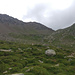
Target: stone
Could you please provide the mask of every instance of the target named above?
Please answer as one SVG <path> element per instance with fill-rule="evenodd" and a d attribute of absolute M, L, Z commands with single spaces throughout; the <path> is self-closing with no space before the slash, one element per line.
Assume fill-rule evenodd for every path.
<path fill-rule="evenodd" d="M 54 65 L 57 66 L 59 66 L 59 64 Z"/>
<path fill-rule="evenodd" d="M 45 51 L 45 54 L 49 56 L 53 56 L 57 54 L 56 53 L 54 50 L 50 49 L 49 49 Z"/>
<path fill-rule="evenodd" d="M 70 59 L 69 57 L 68 61 L 72 61 L 71 57 Z"/>
<path fill-rule="evenodd" d="M 9 68 L 10 71 L 12 68 Z"/>
<path fill-rule="evenodd" d="M 23 73 L 19 73 L 17 74 L 10 74 L 13 75 L 25 75 Z"/>
<path fill-rule="evenodd" d="M 32 66 L 31 68 L 26 70 L 25 72 L 28 72 L 32 69 L 34 68 Z M 27 68 L 28 68 L 28 67 L 27 66 Z"/>
<path fill-rule="evenodd" d="M 5 71 L 2 73 L 7 73 L 9 71 Z"/>
<path fill-rule="evenodd" d="M 37 60 L 41 63 L 43 63 L 43 61 L 39 60 Z"/>
<path fill-rule="evenodd" d="M 28 69 L 24 72 L 29 72 L 31 70 L 29 69 Z"/>
<path fill-rule="evenodd" d="M 0 49 L 0 51 L 9 52 L 14 52 L 10 49 L 8 50 Z"/>

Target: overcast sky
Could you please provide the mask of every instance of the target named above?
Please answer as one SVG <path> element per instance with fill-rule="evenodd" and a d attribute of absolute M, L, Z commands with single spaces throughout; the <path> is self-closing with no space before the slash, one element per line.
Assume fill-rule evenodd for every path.
<path fill-rule="evenodd" d="M 69 26 L 75 22 L 75 0 L 0 0 L 0 13 L 3 14 L 7 14 L 11 16 L 20 19 L 18 20 L 23 20 L 25 22 L 34 21 L 39 22 L 47 26 L 48 27 L 49 27 L 55 30 L 64 28 Z"/>

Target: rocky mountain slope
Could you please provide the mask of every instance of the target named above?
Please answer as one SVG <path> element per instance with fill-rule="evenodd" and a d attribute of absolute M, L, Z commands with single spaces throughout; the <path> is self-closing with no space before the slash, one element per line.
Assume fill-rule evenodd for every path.
<path fill-rule="evenodd" d="M 61 47 L 62 47 L 70 49 L 74 49 L 75 47 L 75 24 L 73 24 L 73 25 L 69 27 L 64 29 L 58 30 L 50 35 L 48 38 L 50 43 L 51 43 L 56 46 Z"/>
<path fill-rule="evenodd" d="M 30 40 L 34 40 L 32 39 L 38 40 L 36 39 L 35 38 L 35 37 L 39 39 L 39 38 L 43 39 L 44 36 L 49 35 L 53 32 L 55 31 L 39 23 L 33 22 L 26 22 L 28 23 L 19 20 L 10 16 L 9 16 L 5 14 L 0 14 L 0 39 L 3 40 L 14 40 L 12 41 L 16 40 L 14 41 L 18 40 L 22 40 L 20 41 L 27 40 L 25 41 Z"/>
<path fill-rule="evenodd" d="M 13 41 L 21 42 L 26 43 L 42 43 L 42 44 L 46 43 L 51 44 L 53 45 L 61 48 L 62 47 L 68 49 L 73 49 L 74 51 L 75 45 L 75 24 L 74 24 L 71 26 L 67 28 L 58 30 L 56 31 L 52 30 L 52 29 L 45 26 L 39 23 L 33 22 L 26 22 L 28 23 L 19 20 L 10 16 L 9 16 L 5 14 L 0 14 L 0 40 Z"/>
<path fill-rule="evenodd" d="M 12 32 L 19 33 L 17 32 L 23 33 L 23 32 L 27 34 L 35 34 L 33 33 L 37 34 L 39 34 L 37 33 L 42 34 L 49 34 L 53 32 L 53 30 L 39 23 L 33 22 L 29 22 L 27 23 L 14 18 L 4 14 L 0 14 L 0 34 L 2 30 L 2 33 L 9 33 L 9 31 Z M 39 33 L 39 32 L 40 32 L 41 33 Z"/>

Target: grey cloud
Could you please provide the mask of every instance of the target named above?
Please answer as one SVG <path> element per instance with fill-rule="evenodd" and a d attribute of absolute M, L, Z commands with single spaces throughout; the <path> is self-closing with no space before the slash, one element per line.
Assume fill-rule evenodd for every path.
<path fill-rule="evenodd" d="M 49 24 L 52 24 L 52 28 L 57 29 L 64 28 L 69 26 L 73 23 L 75 22 L 75 7 L 74 9 L 75 5 L 73 5 L 73 6 L 63 11 L 59 11 L 55 12 L 57 11 L 54 12 L 52 17 L 49 18 L 52 20 L 52 23 Z"/>
<path fill-rule="evenodd" d="M 61 10 L 55 10 L 51 9 L 50 4 L 49 6 L 45 4 L 37 4 L 33 9 L 29 9 L 27 15 L 24 16 L 24 19 L 30 18 L 35 20 L 36 21 L 41 23 L 47 26 L 56 30 L 59 29 L 70 26 L 74 21 L 75 23 L 75 7 L 74 9 L 75 5 L 75 1 L 74 1 L 71 7 L 68 8 L 64 10 L 59 11 Z M 47 10 L 47 17 L 44 16 L 44 14 Z"/>
<path fill-rule="evenodd" d="M 43 18 L 43 14 L 47 8 L 47 6 L 43 4 L 40 4 L 36 5 L 33 9 L 29 9 L 27 15 L 24 16 L 24 19 L 29 18 L 36 19 L 34 20 L 41 21 Z"/>

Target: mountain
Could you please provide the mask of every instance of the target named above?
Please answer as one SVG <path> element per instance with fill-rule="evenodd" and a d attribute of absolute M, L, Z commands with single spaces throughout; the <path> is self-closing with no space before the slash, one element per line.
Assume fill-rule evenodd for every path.
<path fill-rule="evenodd" d="M 73 49 L 74 51 L 75 47 L 75 24 L 73 24 L 73 25 L 67 28 L 58 30 L 50 35 L 48 38 L 50 43 L 58 47 L 61 47 L 69 49 Z"/>
<path fill-rule="evenodd" d="M 26 23 L 14 18 L 7 15 L 1 14 L 0 17 L 0 75 L 75 75 L 75 24 L 67 28 L 63 29 L 62 29 L 55 31 L 39 23 L 34 22 L 30 22 Z"/>
<path fill-rule="evenodd" d="M 20 42 L 23 41 L 28 41 L 31 40 L 29 41 L 35 40 L 33 41 L 38 41 L 42 40 L 44 36 L 47 36 L 54 32 L 54 30 L 52 30 L 52 29 L 45 26 L 39 23 L 35 22 L 24 22 L 10 16 L 5 14 L 0 14 L 0 39 L 3 40 L 9 40 L 10 42 L 10 40 L 14 41 L 19 40 Z"/>

